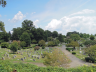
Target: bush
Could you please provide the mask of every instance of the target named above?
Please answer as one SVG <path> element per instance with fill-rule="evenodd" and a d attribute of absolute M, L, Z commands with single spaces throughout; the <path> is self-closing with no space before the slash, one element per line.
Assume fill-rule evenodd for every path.
<path fill-rule="evenodd" d="M 45 49 L 45 46 L 42 46 L 42 49 Z"/>
<path fill-rule="evenodd" d="M 21 40 L 20 45 L 22 48 L 26 46 L 26 42 L 24 41 L 22 41 Z"/>
<path fill-rule="evenodd" d="M 67 48 L 65 49 L 69 51 L 72 50 L 73 51 L 75 49 L 71 48 Z"/>
<path fill-rule="evenodd" d="M 76 52 L 72 52 L 72 54 L 76 54 Z"/>
<path fill-rule="evenodd" d="M 37 46 L 33 49 L 35 50 L 39 50 L 40 48 L 41 47 Z"/>
<path fill-rule="evenodd" d="M 36 44 L 37 42 L 34 38 L 32 41 L 33 44 Z"/>
<path fill-rule="evenodd" d="M 7 42 L 3 42 L 2 44 L 1 42 L 1 48 L 8 48 L 9 44 Z"/>
<path fill-rule="evenodd" d="M 96 60 L 90 57 L 85 57 L 85 61 L 87 62 L 92 61 L 93 64 L 95 61 Z"/>

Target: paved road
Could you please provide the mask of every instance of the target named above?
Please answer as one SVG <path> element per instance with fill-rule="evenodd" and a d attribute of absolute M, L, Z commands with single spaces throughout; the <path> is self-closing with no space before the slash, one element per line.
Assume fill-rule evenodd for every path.
<path fill-rule="evenodd" d="M 75 56 L 70 53 L 70 52 L 66 50 L 66 46 L 64 45 L 61 46 L 63 47 L 57 47 L 60 48 L 65 54 L 66 56 L 67 54 L 68 58 L 73 62 L 70 63 L 68 68 L 71 68 L 76 67 L 80 65 L 81 66 L 84 64 L 88 65 L 88 66 L 94 63 L 89 63 L 82 60 L 81 60 Z"/>

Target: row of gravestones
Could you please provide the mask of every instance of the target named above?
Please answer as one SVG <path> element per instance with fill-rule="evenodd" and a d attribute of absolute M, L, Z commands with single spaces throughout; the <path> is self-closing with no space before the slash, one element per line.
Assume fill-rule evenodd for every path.
<path fill-rule="evenodd" d="M 25 58 L 26 60 L 26 57 L 19 59 L 23 61 L 24 61 Z M 35 57 L 37 56 L 33 56 L 32 54 L 32 58 L 37 58 Z M 40 57 L 36 57 L 38 58 L 36 59 L 40 59 Z M 37 61 L 34 59 L 33 59 L 33 61 Z"/>

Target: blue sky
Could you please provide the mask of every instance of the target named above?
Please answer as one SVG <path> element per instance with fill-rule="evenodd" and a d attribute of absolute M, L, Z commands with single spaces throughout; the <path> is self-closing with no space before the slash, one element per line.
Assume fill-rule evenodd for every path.
<path fill-rule="evenodd" d="M 67 32 L 72 31 L 76 31 L 84 33 L 95 34 L 96 34 L 96 0 L 6 0 L 7 2 L 7 4 L 5 8 L 4 9 L 1 5 L 0 8 L 0 21 L 3 21 L 5 25 L 5 29 L 7 32 L 12 30 L 13 28 L 22 27 L 22 22 L 26 19 L 33 21 L 36 28 L 40 27 L 41 28 L 45 30 L 56 31 L 65 35 L 66 35 Z"/>

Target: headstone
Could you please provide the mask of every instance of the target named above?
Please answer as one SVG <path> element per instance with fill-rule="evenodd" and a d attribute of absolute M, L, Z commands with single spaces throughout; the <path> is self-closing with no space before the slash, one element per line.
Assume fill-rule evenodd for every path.
<path fill-rule="evenodd" d="M 32 60 L 35 61 L 35 59 Z"/>
<path fill-rule="evenodd" d="M 6 54 L 3 55 L 6 56 Z"/>
<path fill-rule="evenodd" d="M 7 57 L 9 57 L 9 54 L 7 54 Z"/>
<path fill-rule="evenodd" d="M 33 57 L 36 58 L 36 56 Z"/>
<path fill-rule="evenodd" d="M 22 61 L 24 61 L 24 58 L 21 58 Z"/>
<path fill-rule="evenodd" d="M 82 52 L 83 51 L 80 51 L 80 55 Z"/>
<path fill-rule="evenodd" d="M 36 58 L 39 59 L 39 57 Z"/>
<path fill-rule="evenodd" d="M 16 56 L 13 56 L 13 60 L 15 57 Z"/>
<path fill-rule="evenodd" d="M 71 52 L 73 51 L 71 50 L 70 50 Z"/>
<path fill-rule="evenodd" d="M 32 54 L 32 59 L 34 57 Z"/>
<path fill-rule="evenodd" d="M 21 55 L 23 55 L 22 52 Z"/>
<path fill-rule="evenodd" d="M 3 58 L 2 56 L 2 60 L 5 60 L 4 56 Z"/>
<path fill-rule="evenodd" d="M 16 55 L 13 56 L 16 57 Z"/>
<path fill-rule="evenodd" d="M 81 51 L 81 46 L 80 49 Z"/>
<path fill-rule="evenodd" d="M 26 57 L 23 58 L 26 59 Z"/>
<path fill-rule="evenodd" d="M 27 56 L 30 57 L 30 55 Z"/>

